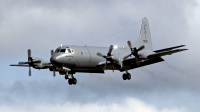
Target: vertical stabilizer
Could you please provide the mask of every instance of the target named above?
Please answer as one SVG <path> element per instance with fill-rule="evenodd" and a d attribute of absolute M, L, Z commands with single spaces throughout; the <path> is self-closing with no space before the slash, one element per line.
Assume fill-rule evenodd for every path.
<path fill-rule="evenodd" d="M 152 43 L 151 38 L 150 30 L 148 21 L 146 17 L 145 16 L 142 20 L 141 31 L 140 30 L 140 35 L 138 39 L 135 43 L 134 45 L 135 47 L 139 47 L 143 45 L 146 47 L 144 49 L 146 50 L 153 51 Z"/>

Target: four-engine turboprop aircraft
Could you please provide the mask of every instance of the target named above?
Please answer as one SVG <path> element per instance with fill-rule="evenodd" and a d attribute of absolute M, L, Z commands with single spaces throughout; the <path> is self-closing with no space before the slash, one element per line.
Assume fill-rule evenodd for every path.
<path fill-rule="evenodd" d="M 104 73 L 105 70 L 118 70 L 121 72 L 126 72 L 121 76 L 125 80 L 129 80 L 131 79 L 131 75 L 128 71 L 128 70 L 148 65 L 164 61 L 161 56 L 169 55 L 186 50 L 188 49 L 177 49 L 186 45 L 182 45 L 163 49 L 159 50 L 153 51 L 151 38 L 149 26 L 147 18 L 143 18 L 141 28 L 139 39 L 133 44 L 129 41 L 126 43 L 128 43 L 128 47 L 119 47 L 111 45 L 109 46 L 111 47 L 102 47 L 82 46 L 62 45 L 55 50 L 55 52 L 51 51 L 51 55 L 50 62 L 42 60 L 38 58 L 33 58 L 30 54 L 30 50 L 28 50 L 28 62 L 21 62 L 20 61 L 18 65 L 10 65 L 13 66 L 25 66 L 32 67 L 38 69 L 42 69 L 49 68 L 51 72 L 52 70 L 55 77 L 55 71 L 58 71 L 61 75 L 65 75 L 65 79 L 68 79 L 68 83 L 71 85 L 74 84 L 74 86 L 77 82 L 76 77 L 75 79 L 73 75 L 78 72 L 91 73 Z M 29 69 L 29 73 L 30 75 L 30 71 Z M 24 64 L 29 64 L 27 65 Z"/>

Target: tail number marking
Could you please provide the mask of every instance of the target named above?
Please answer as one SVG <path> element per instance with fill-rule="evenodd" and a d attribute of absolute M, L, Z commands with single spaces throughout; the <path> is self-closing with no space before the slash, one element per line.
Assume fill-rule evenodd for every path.
<path fill-rule="evenodd" d="M 144 43 L 148 43 L 148 40 L 143 40 Z"/>

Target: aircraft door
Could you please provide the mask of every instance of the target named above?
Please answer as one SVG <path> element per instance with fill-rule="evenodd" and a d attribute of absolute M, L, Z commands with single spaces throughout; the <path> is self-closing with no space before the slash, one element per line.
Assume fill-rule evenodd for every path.
<path fill-rule="evenodd" d="M 83 47 L 79 49 L 79 57 L 78 55 L 76 66 L 81 67 L 89 67 L 90 61 L 90 57 L 89 50 L 85 47 Z"/>

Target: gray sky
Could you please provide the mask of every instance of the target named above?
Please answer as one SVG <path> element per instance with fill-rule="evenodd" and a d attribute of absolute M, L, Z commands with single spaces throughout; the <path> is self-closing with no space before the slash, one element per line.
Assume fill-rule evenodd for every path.
<path fill-rule="evenodd" d="M 0 77 L 0 110 L 8 112 L 42 112 L 46 111 L 53 112 L 58 111 L 62 112 L 67 111 L 81 111 L 86 112 L 92 110 L 97 112 L 122 111 L 133 112 L 169 112 L 199 112 L 200 96 L 200 74 L 199 64 L 200 64 L 198 48 L 199 46 L 200 14 L 199 0 L 167 0 L 144 0 L 140 1 L 132 0 L 107 0 L 97 1 L 87 0 L 83 1 L 79 0 L 62 0 L 58 1 L 50 0 L 32 0 L 20 1 L 10 0 L 0 2 L 0 43 L 1 61 L 0 68 L 1 72 Z M 32 48 L 32 55 L 49 60 L 50 56 L 50 50 L 56 48 L 61 44 L 107 46 L 111 44 L 117 44 L 120 46 L 125 46 L 128 39 L 133 42 L 138 38 L 140 29 L 141 22 L 114 36 L 94 43 L 94 41 L 104 37 L 108 37 L 113 34 L 140 21 L 143 17 L 147 17 L 149 21 L 154 50 L 185 44 L 189 50 L 187 51 L 164 57 L 165 62 L 155 64 L 137 69 L 131 70 L 132 78 L 130 81 L 122 81 L 122 73 L 108 71 L 104 74 L 88 74 L 82 73 L 74 74 L 78 81 L 77 86 L 69 86 L 63 76 L 58 75 L 54 78 L 49 70 L 36 70 L 32 69 L 32 76 L 28 78 L 28 69 L 24 68 L 10 67 L 9 64 L 27 60 L 27 49 Z"/>

